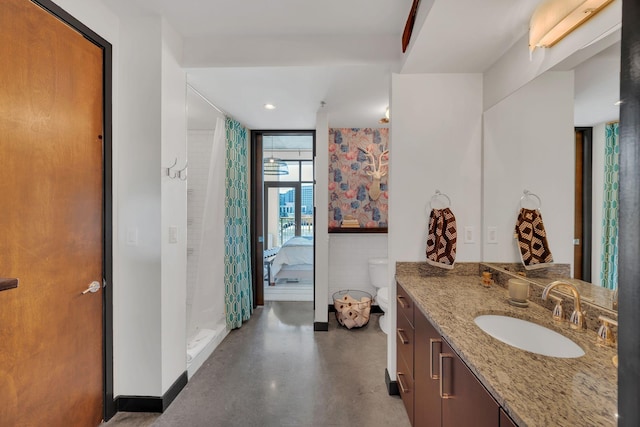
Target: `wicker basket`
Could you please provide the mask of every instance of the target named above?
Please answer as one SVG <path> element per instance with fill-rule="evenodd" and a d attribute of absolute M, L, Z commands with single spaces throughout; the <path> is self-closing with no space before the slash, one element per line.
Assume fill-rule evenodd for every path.
<path fill-rule="evenodd" d="M 358 290 L 342 290 L 333 294 L 334 307 L 336 311 L 336 318 L 340 324 L 349 329 L 362 327 L 366 325 L 369 320 L 372 300 L 372 296 L 367 292 Z"/>

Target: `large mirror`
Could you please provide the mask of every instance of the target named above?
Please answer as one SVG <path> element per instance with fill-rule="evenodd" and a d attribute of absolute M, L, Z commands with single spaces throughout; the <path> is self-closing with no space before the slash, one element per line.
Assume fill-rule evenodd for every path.
<path fill-rule="evenodd" d="M 579 52 L 520 88 L 484 113 L 483 180 L 483 261 L 493 263 L 521 263 L 521 257 L 514 238 L 515 224 L 520 208 L 540 208 L 554 262 L 572 265 L 571 276 L 592 283 L 594 287 L 610 287 L 612 273 L 603 270 L 602 257 L 610 256 L 615 247 L 603 248 L 603 197 L 612 184 L 605 182 L 605 154 L 606 134 L 615 129 L 619 113 L 620 44 L 615 34 L 599 50 L 586 57 L 585 52 Z M 611 310 L 614 292 L 603 289 L 611 295 L 601 305 Z M 526 196 L 525 189 L 534 194 Z"/>

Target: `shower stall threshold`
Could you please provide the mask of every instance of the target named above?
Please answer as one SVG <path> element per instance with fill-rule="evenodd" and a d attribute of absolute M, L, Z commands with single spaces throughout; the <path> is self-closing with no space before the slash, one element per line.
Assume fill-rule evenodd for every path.
<path fill-rule="evenodd" d="M 191 341 L 187 344 L 187 370 L 188 378 L 190 379 L 204 363 L 226 336 L 228 332 L 226 324 L 218 324 L 215 329 L 201 329 Z"/>

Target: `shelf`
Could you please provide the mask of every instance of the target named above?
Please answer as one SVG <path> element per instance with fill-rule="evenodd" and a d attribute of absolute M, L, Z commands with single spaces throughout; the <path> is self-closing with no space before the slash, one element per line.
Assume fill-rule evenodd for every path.
<path fill-rule="evenodd" d="M 328 233 L 333 234 L 363 234 L 388 233 L 388 227 L 368 228 L 363 228 L 365 227 L 357 228 L 353 228 L 331 227 L 328 229 Z"/>

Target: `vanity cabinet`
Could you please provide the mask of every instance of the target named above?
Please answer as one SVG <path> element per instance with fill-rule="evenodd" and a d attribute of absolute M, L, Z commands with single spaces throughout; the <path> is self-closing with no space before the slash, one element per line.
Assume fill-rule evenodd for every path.
<path fill-rule="evenodd" d="M 396 298 L 397 312 L 396 346 L 397 350 L 397 364 L 396 375 L 399 391 L 412 426 L 414 422 L 413 416 L 414 412 L 415 393 L 414 386 L 414 338 L 415 334 L 414 325 L 414 305 L 412 300 L 403 288 L 399 286 Z"/>
<path fill-rule="evenodd" d="M 413 427 L 432 426 L 452 427 L 465 426 L 484 427 L 515 426 L 504 422 L 511 421 L 506 414 L 501 414 L 501 408 L 471 371 L 429 321 L 415 305 L 404 289 L 398 284 L 398 294 L 397 367 L 397 376 L 401 395 Z M 411 308 L 412 323 L 408 322 L 406 309 L 401 303 Z M 406 356 L 409 351 L 413 356 Z M 413 365 L 409 366 L 409 358 Z"/>

